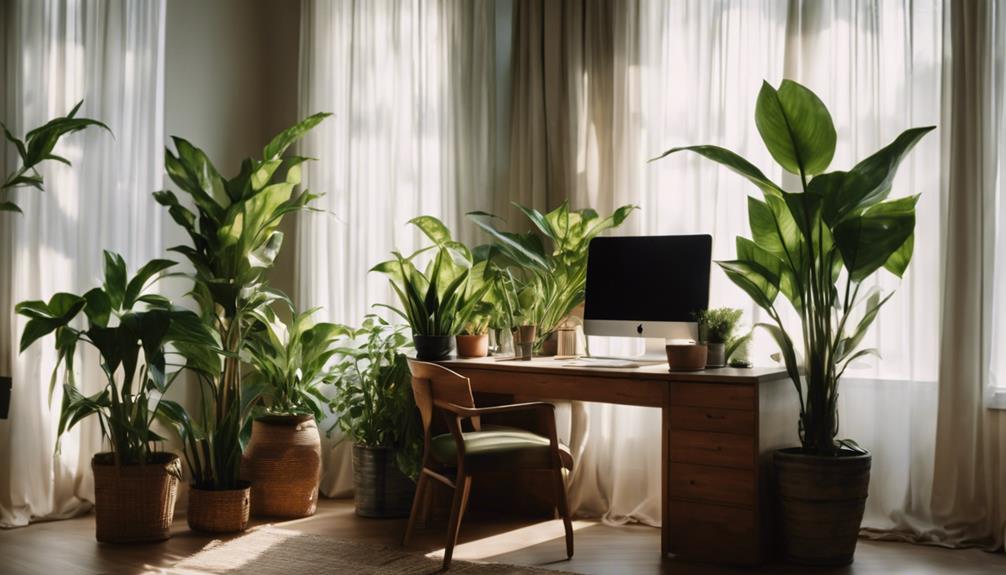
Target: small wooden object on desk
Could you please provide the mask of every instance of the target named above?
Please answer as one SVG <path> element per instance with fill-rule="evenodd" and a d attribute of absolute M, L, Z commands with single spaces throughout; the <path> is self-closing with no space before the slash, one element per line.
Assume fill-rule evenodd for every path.
<path fill-rule="evenodd" d="M 518 359 L 529 361 L 532 357 L 533 348 L 536 335 L 536 326 L 532 325 L 521 325 L 514 333 L 515 354 Z"/>

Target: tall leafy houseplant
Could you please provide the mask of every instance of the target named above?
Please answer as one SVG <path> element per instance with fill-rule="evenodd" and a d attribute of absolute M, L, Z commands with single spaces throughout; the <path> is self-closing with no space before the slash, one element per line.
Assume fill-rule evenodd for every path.
<path fill-rule="evenodd" d="M 237 175 L 228 179 L 223 178 L 203 151 L 181 138 L 173 137 L 176 153 L 166 150 L 165 165 L 172 182 L 191 199 L 195 212 L 185 207 L 171 191 L 156 192 L 154 198 L 168 209 L 173 220 L 186 231 L 193 243 L 171 248 L 186 257 L 194 268 L 192 293 L 203 319 L 217 334 L 222 344 L 222 368 L 219 373 L 206 373 L 198 378 L 204 408 L 198 422 L 180 413 L 175 420 L 184 441 L 196 485 L 205 490 L 231 490 L 237 488 L 242 449 L 240 437 L 254 398 L 242 395 L 240 352 L 244 349 L 256 311 L 283 297 L 266 286 L 264 274 L 273 264 L 282 244 L 283 235 L 278 228 L 284 216 L 305 208 L 316 196 L 308 192 L 294 193 L 301 180 L 301 164 L 308 158 L 283 155 L 287 148 L 324 119 L 329 114 L 315 114 L 279 134 L 264 148 L 262 159 L 244 159 Z"/>
<path fill-rule="evenodd" d="M 50 401 L 58 381 L 62 383 L 63 395 L 57 431 L 60 437 L 90 415 L 96 416 L 111 452 L 95 454 L 92 463 L 96 484 L 98 540 L 117 542 L 166 539 L 169 535 L 176 487 L 180 472 L 177 456 L 156 450 L 155 445 L 165 439 L 152 430 L 155 420 L 173 405 L 162 397 L 179 374 L 181 365 L 168 360 L 177 355 L 169 346 L 193 349 L 190 362 L 211 362 L 218 344 L 194 312 L 172 306 L 164 297 L 143 292 L 176 263 L 158 258 L 149 262 L 129 279 L 122 256 L 105 251 L 105 276 L 103 284 L 81 295 L 57 293 L 48 302 L 28 301 L 17 304 L 16 312 L 28 319 L 20 343 L 21 352 L 47 334 L 54 333 L 58 357 L 49 386 Z M 74 360 L 82 343 L 97 350 L 106 385 L 92 395 L 85 395 L 76 384 Z M 86 328 L 75 327 L 82 312 L 86 319 Z"/>
<path fill-rule="evenodd" d="M 827 108 L 815 94 L 798 83 L 784 80 L 778 90 L 764 82 L 757 99 L 755 123 L 768 150 L 779 165 L 799 181 L 799 191 L 790 192 L 767 178 L 756 166 L 729 150 L 709 145 L 672 148 L 659 157 L 687 149 L 719 163 L 750 180 L 762 193 L 763 199 L 747 198 L 752 238 L 736 238 L 737 259 L 718 263 L 730 279 L 751 296 L 773 321 L 762 325 L 777 341 L 799 398 L 799 454 L 835 459 L 863 452 L 853 442 L 835 439 L 838 432 L 837 398 L 839 381 L 851 361 L 877 351 L 861 347 L 865 334 L 890 295 L 864 285 L 881 268 L 901 278 L 912 259 L 917 195 L 888 200 L 896 172 L 904 157 L 934 126 L 908 129 L 891 143 L 846 171 L 826 172 L 835 151 L 836 132 Z M 793 334 L 784 324 L 777 307 L 780 292 L 800 316 L 799 333 Z M 787 530 L 789 557 L 800 559 L 801 551 L 790 536 L 808 532 L 804 525 Z M 832 562 L 851 561 L 856 536 L 853 529 L 845 549 L 836 552 Z M 788 474 L 780 477 L 784 499 Z M 803 352 L 803 365 L 798 364 L 797 345 Z"/>
<path fill-rule="evenodd" d="M 500 230 L 495 224 L 496 216 L 483 212 L 471 212 L 467 216 L 495 240 L 494 246 L 502 266 L 513 269 L 522 279 L 518 296 L 523 305 L 521 309 L 522 321 L 538 327 L 538 347 L 584 299 L 588 245 L 593 238 L 605 231 L 620 226 L 636 206 L 628 205 L 618 208 L 610 215 L 602 219 L 594 209 L 571 210 L 566 201 L 557 208 L 544 214 L 534 209 L 515 204 L 539 232 L 515 233 Z M 545 238 L 552 244 L 548 249 L 541 239 Z"/>
<path fill-rule="evenodd" d="M 454 240 L 446 226 L 437 217 L 421 216 L 408 221 L 421 231 L 433 243 L 407 257 L 396 251 L 392 253 L 395 258 L 378 264 L 370 270 L 386 274 L 399 299 L 401 307 L 379 304 L 392 310 L 406 320 L 412 329 L 417 353 L 421 360 L 441 360 L 449 355 L 453 337 L 461 332 L 476 312 L 483 298 L 491 286 L 472 274 L 473 258 L 469 249 L 463 244 Z M 416 264 L 417 258 L 424 254 L 433 254 L 424 271 L 420 271 Z"/>
<path fill-rule="evenodd" d="M 331 407 L 338 417 L 336 425 L 354 441 L 354 480 L 357 496 L 357 513 L 363 516 L 382 516 L 403 515 L 408 513 L 414 488 L 410 480 L 419 473 L 422 445 L 422 432 L 411 388 L 411 378 L 404 352 L 409 342 L 401 328 L 389 325 L 385 320 L 372 315 L 366 317 L 361 327 L 350 330 L 338 353 L 334 381 L 337 393 Z"/>

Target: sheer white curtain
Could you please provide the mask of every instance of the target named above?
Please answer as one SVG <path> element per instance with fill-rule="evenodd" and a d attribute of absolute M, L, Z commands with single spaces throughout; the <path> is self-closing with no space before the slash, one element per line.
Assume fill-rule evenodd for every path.
<path fill-rule="evenodd" d="M 23 525 L 34 519 L 67 517 L 87 509 L 94 493 L 89 467 L 92 454 L 101 448 L 100 433 L 93 419 L 63 438 L 61 452 L 53 456 L 61 391 L 48 404 L 47 387 L 56 356 L 48 339 L 19 355 L 16 345 L 25 322 L 11 313 L 15 302 L 48 298 L 58 291 L 84 292 L 101 279 L 102 249 L 116 250 L 132 268 L 162 253 L 160 233 L 161 212 L 150 195 L 162 185 L 162 146 L 164 1 L 69 1 L 5 0 L 4 39 L 7 58 L 3 120 L 17 134 L 69 111 L 80 99 L 86 100 L 79 114 L 106 122 L 115 136 L 93 128 L 65 139 L 55 151 L 73 162 L 72 168 L 51 161 L 43 170 L 47 192 L 19 191 L 15 197 L 25 215 L 0 215 L 0 343 L 0 366 L 7 366 L 15 381 L 9 420 L 0 421 L 0 527 Z M 89 395 L 100 388 L 102 377 L 94 356 L 86 356 L 77 365 L 77 379 Z M 4 147 L 9 168 L 14 150 Z"/>
<path fill-rule="evenodd" d="M 495 50 L 497 2 L 447 0 L 314 0 L 303 4 L 301 34 L 301 113 L 328 111 L 335 115 L 306 137 L 301 153 L 319 159 L 306 167 L 305 180 L 310 190 L 327 194 L 315 204 L 332 213 L 303 215 L 298 222 L 298 304 L 303 308 L 322 306 L 321 319 L 357 325 L 374 303 L 394 301 L 385 276 L 367 273 L 373 265 L 390 257 L 392 249 L 408 254 L 419 245 L 419 236 L 406 221 L 423 213 L 440 217 L 463 241 L 472 242 L 473 226 L 463 223 L 466 211 L 496 209 L 492 192 L 500 173 L 493 168 L 502 150 L 498 143 L 496 77 L 504 54 Z M 327 449 L 321 491 L 331 496 L 349 493 L 352 483 L 348 442 L 334 432 L 334 449 Z"/>
<path fill-rule="evenodd" d="M 571 194 L 575 204 L 605 209 L 631 201 L 643 209 L 627 223 L 631 233 L 712 233 L 715 259 L 732 259 L 736 235 L 748 235 L 745 195 L 758 193 L 743 179 L 697 156 L 679 155 L 648 165 L 645 160 L 673 146 L 704 143 L 726 146 L 749 159 L 770 177 L 787 184 L 762 143 L 753 122 L 755 98 L 763 78 L 775 86 L 785 77 L 800 81 L 819 94 L 831 111 L 840 137 L 832 169 L 844 169 L 883 146 L 908 127 L 940 123 L 943 50 L 942 3 L 936 0 L 915 2 L 681 1 L 643 1 L 618 4 L 615 14 L 639 13 L 638 18 L 613 19 L 613 59 L 585 65 L 577 142 L 580 178 Z M 922 193 L 913 268 L 900 286 L 894 277 L 880 277 L 881 288 L 899 290 L 880 316 L 871 337 L 885 359 L 859 366 L 844 383 L 841 408 L 842 436 L 854 437 L 874 452 L 874 477 L 866 526 L 892 528 L 909 498 L 927 497 L 932 475 L 941 300 L 941 161 L 939 136 L 932 136 L 915 150 L 894 183 L 894 195 Z M 582 512 L 600 511 L 608 521 L 638 520 L 652 524 L 659 522 L 659 413 L 655 410 L 588 404 L 572 422 L 582 455 L 571 487 Z M 748 324 L 763 319 L 748 297 L 714 269 L 710 305 L 744 308 Z M 752 360 L 766 365 L 774 348 L 768 339 L 755 342 Z M 628 454 L 637 455 L 639 449 L 646 454 L 643 464 L 630 465 Z M 610 118 L 590 112 L 598 106 L 613 108 Z M 595 81 L 591 76 L 613 75 L 614 81 Z"/>

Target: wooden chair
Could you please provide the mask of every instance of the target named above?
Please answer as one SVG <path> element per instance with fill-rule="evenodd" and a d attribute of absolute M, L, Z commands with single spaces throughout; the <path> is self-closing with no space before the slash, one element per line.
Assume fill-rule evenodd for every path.
<path fill-rule="evenodd" d="M 555 425 L 554 405 L 543 402 L 532 402 L 481 408 L 475 407 L 469 379 L 442 366 L 409 359 L 415 402 L 420 411 L 425 434 L 423 464 L 402 544 L 409 544 L 419 514 L 427 521 L 429 512 L 430 480 L 436 480 L 454 490 L 444 554 L 443 571 L 449 568 L 470 491 L 472 475 L 484 471 L 499 471 L 544 469 L 553 471 L 556 508 L 564 523 L 567 559 L 573 556 L 573 535 L 562 470 L 572 468 L 572 458 L 569 450 L 558 442 Z M 531 410 L 538 413 L 548 432 L 548 437 L 515 428 L 481 425 L 481 416 Z M 432 436 L 431 425 L 435 412 L 443 413 L 449 433 Z M 464 422 L 469 424 L 470 431 L 465 431 Z"/>

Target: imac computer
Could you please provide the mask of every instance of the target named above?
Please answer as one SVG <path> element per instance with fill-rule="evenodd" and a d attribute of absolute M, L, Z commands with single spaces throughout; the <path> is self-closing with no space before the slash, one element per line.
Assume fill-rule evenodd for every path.
<path fill-rule="evenodd" d="M 679 235 L 675 236 L 597 237 L 589 244 L 585 294 L 584 329 L 586 335 L 647 338 L 646 350 L 642 356 L 627 358 L 606 357 L 602 359 L 627 359 L 646 362 L 666 362 L 664 346 L 667 340 L 698 340 L 696 313 L 708 308 L 712 242 L 711 235 Z"/>

